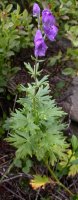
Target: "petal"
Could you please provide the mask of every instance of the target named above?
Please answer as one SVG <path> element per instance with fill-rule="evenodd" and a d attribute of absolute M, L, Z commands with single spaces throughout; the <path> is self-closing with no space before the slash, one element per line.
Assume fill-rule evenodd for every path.
<path fill-rule="evenodd" d="M 42 34 L 40 30 L 38 29 L 36 32 L 34 39 L 34 43 L 36 43 L 37 40 L 42 39 Z"/>
<path fill-rule="evenodd" d="M 44 41 L 43 38 L 39 40 L 38 39 L 35 45 L 35 56 L 38 56 L 36 57 L 41 56 L 45 56 L 46 51 L 48 47 L 47 46 Z"/>
<path fill-rule="evenodd" d="M 36 32 L 34 39 L 35 51 L 34 53 L 36 54 L 34 55 L 38 57 L 39 56 L 45 56 L 46 51 L 48 47 L 47 46 L 45 43 L 43 38 L 42 35 L 41 31 L 38 29 Z"/>
<path fill-rule="evenodd" d="M 33 8 L 33 16 L 38 17 L 40 14 L 40 8 L 38 4 L 36 3 L 34 3 Z"/>
<path fill-rule="evenodd" d="M 44 31 L 49 40 L 54 41 L 56 36 L 58 32 L 58 28 L 54 25 L 49 28 L 45 26 L 43 27 L 44 29 Z"/>
<path fill-rule="evenodd" d="M 42 19 L 43 25 L 49 26 L 55 24 L 56 22 L 55 17 L 54 17 L 49 9 L 44 9 L 42 12 Z"/>

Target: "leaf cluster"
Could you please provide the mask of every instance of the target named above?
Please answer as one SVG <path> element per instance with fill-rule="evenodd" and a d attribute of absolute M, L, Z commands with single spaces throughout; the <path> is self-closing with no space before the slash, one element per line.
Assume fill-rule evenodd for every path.
<path fill-rule="evenodd" d="M 6 129 L 9 129 L 10 133 L 9 137 L 7 139 L 12 145 L 16 147 L 16 157 L 17 159 L 21 159 L 23 160 L 28 159 L 32 160 L 33 156 L 35 156 L 38 161 L 49 162 L 53 166 L 58 159 L 60 160 L 63 159 L 64 155 L 67 150 L 68 146 L 66 142 L 62 132 L 65 127 L 66 126 L 62 123 L 62 119 L 65 114 L 61 109 L 56 106 L 55 101 L 51 99 L 48 81 L 46 76 L 40 80 L 36 79 L 36 86 L 34 82 L 32 84 L 28 84 L 28 88 L 21 85 L 21 91 L 22 91 L 26 92 L 26 96 L 24 98 L 20 98 L 17 102 L 23 107 L 17 110 L 13 113 L 11 113 L 11 118 L 7 120 L 5 125 Z M 29 66 L 30 70 L 31 72 L 31 66 L 30 68 Z"/>
<path fill-rule="evenodd" d="M 69 75 L 73 76 L 73 74 L 76 75 L 78 70 L 78 2 L 75 0 L 63 0 L 59 1 L 55 0 L 46 0 L 47 6 L 49 6 L 53 13 L 56 17 L 56 25 L 57 25 L 59 30 L 57 38 L 59 41 L 58 45 L 59 43 L 62 51 L 63 49 L 63 52 L 61 52 L 61 58 L 60 55 L 60 50 L 57 56 L 55 53 L 55 57 L 51 56 L 48 61 L 48 65 L 54 66 L 52 65 L 59 64 L 60 63 L 63 69 L 63 74 L 69 76 Z M 64 43 L 64 40 L 68 40 L 66 41 Z"/>
<path fill-rule="evenodd" d="M 78 172 L 78 138 L 74 135 L 73 135 L 70 142 L 71 144 L 71 149 L 67 151 L 67 157 L 66 155 L 60 163 L 59 163 L 58 167 L 57 167 L 61 175 L 66 175 L 67 174 L 69 176 L 75 176 Z"/>
<path fill-rule="evenodd" d="M 11 69 L 11 65 L 10 58 L 15 55 L 15 53 L 20 51 L 21 48 L 26 48 L 32 46 L 33 46 L 32 37 L 33 39 L 33 31 L 31 31 L 33 26 L 31 22 L 32 18 L 28 13 L 26 9 L 21 13 L 19 5 L 18 4 L 16 9 L 13 9 L 13 5 L 12 4 L 8 4 L 6 7 L 2 2 L 0 12 L 0 92 L 4 92 L 3 91 L 7 84 L 7 82 L 12 75 L 16 72 L 16 69 Z"/>

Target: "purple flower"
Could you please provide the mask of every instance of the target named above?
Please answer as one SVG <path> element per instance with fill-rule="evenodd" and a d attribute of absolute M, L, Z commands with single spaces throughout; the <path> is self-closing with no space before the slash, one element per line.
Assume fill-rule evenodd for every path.
<path fill-rule="evenodd" d="M 58 31 L 58 29 L 55 25 L 56 22 L 55 17 L 54 17 L 49 9 L 44 9 L 42 12 L 42 20 L 44 32 L 46 36 L 47 36 L 49 40 L 54 41 Z"/>
<path fill-rule="evenodd" d="M 44 56 L 45 56 L 46 51 L 48 47 L 47 46 L 44 41 L 43 36 L 42 38 L 42 34 L 40 30 L 37 30 L 35 36 L 34 41 L 35 47 L 35 51 L 34 52 L 36 57 L 41 56 L 39 57 Z"/>
<path fill-rule="evenodd" d="M 34 43 L 38 42 L 36 41 L 43 38 L 42 35 L 41 31 L 38 29 L 36 32 L 34 39 Z"/>
<path fill-rule="evenodd" d="M 43 27 L 44 31 L 44 32 L 49 40 L 52 41 L 54 41 L 56 36 L 58 32 L 58 28 L 54 25 L 50 26 L 52 27 L 45 26 Z"/>
<path fill-rule="evenodd" d="M 34 3 L 33 8 L 33 16 L 38 17 L 40 16 L 40 8 L 37 3 Z"/>
<path fill-rule="evenodd" d="M 50 26 L 55 24 L 56 22 L 55 17 L 54 17 L 49 9 L 44 9 L 42 12 L 42 19 L 43 27 L 45 25 L 46 26 Z"/>

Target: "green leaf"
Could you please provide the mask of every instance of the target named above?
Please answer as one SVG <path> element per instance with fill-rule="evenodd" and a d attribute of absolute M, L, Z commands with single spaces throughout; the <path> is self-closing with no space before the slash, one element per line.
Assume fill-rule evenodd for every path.
<path fill-rule="evenodd" d="M 6 55 L 7 57 L 8 58 L 15 55 L 16 54 L 12 51 L 8 51 Z"/>
<path fill-rule="evenodd" d="M 8 13 L 12 10 L 13 6 L 14 5 L 10 4 L 6 7 L 7 14 Z"/>
<path fill-rule="evenodd" d="M 75 72 L 75 70 L 71 68 L 67 67 L 69 68 L 65 68 L 62 72 L 62 74 L 67 75 L 73 75 Z"/>
<path fill-rule="evenodd" d="M 16 156 L 19 160 L 19 158 L 22 159 L 20 158 L 25 159 L 27 156 L 28 154 L 31 158 L 32 157 L 32 153 L 30 144 L 26 143 L 23 143 L 25 144 L 22 144 L 16 152 Z"/>
<path fill-rule="evenodd" d="M 74 134 L 71 139 L 71 143 L 72 145 L 73 151 L 76 151 L 78 147 L 78 139 Z"/>
<path fill-rule="evenodd" d="M 72 165 L 69 170 L 68 176 L 75 176 L 78 172 L 78 164 L 74 165 Z"/>
<path fill-rule="evenodd" d="M 28 69 L 30 74 L 32 75 L 34 72 L 29 62 L 28 64 L 24 62 L 24 64 L 26 68 L 27 69 Z"/>
<path fill-rule="evenodd" d="M 48 66 L 52 66 L 56 64 L 58 60 L 58 62 L 59 62 L 62 56 L 62 54 L 60 50 L 58 54 L 58 55 L 51 57 L 48 59 L 49 63 L 48 61 Z"/>
<path fill-rule="evenodd" d="M 44 185 L 50 182 L 49 178 L 47 176 L 43 176 L 43 177 L 39 175 L 34 175 L 34 179 L 32 179 L 30 183 L 33 189 L 37 189 L 41 187 L 42 187 L 46 186 Z"/>
<path fill-rule="evenodd" d="M 4 88 L 0 88 L 0 93 L 3 93 L 4 92 Z"/>
<path fill-rule="evenodd" d="M 66 143 L 65 138 L 62 133 L 63 128 L 64 130 L 64 125 L 63 125 L 61 120 L 65 114 L 64 113 L 61 109 L 57 107 L 54 100 L 51 100 L 51 96 L 49 95 L 50 89 L 49 91 L 49 86 L 46 75 L 45 77 L 40 80 L 40 85 L 35 94 L 35 88 L 34 83 L 32 84 L 28 84 L 28 87 L 22 86 L 22 91 L 26 92 L 26 96 L 22 98 L 18 101 L 20 104 L 20 109 L 16 110 L 11 116 L 10 120 L 6 122 L 6 129 L 8 129 L 8 124 L 9 126 L 9 132 L 12 132 L 11 133 L 7 140 L 14 146 L 16 147 L 16 158 L 18 159 L 22 159 L 23 161 L 29 157 L 31 161 L 34 155 L 38 161 L 44 161 L 45 159 L 49 160 L 49 164 L 53 165 L 57 162 L 58 158 L 60 161 L 64 158 L 66 153 L 67 153 L 67 149 L 69 145 Z M 31 66 L 30 69 L 31 71 Z"/>
<path fill-rule="evenodd" d="M 65 85 L 65 81 L 59 81 L 61 82 L 57 83 L 56 87 L 59 89 L 62 89 Z"/>
<path fill-rule="evenodd" d="M 5 29 L 7 30 L 15 25 L 11 22 L 8 23 L 7 22 L 4 26 Z"/>
<path fill-rule="evenodd" d="M 32 166 L 32 161 L 28 159 L 27 160 L 25 165 L 22 169 L 22 171 L 25 173 L 29 173 L 30 169 Z"/>
<path fill-rule="evenodd" d="M 74 195 L 71 199 L 72 200 L 78 200 L 78 195 Z"/>
<path fill-rule="evenodd" d="M 76 40 L 73 41 L 74 47 L 78 47 L 78 40 L 74 41 Z"/>
<path fill-rule="evenodd" d="M 17 5 L 17 14 L 21 13 L 20 12 L 20 7 L 18 3 Z"/>
<path fill-rule="evenodd" d="M 5 133 L 3 128 L 1 126 L 0 129 L 0 139 L 4 133 Z"/>
<path fill-rule="evenodd" d="M 14 165 L 19 168 L 23 167 L 22 166 L 22 161 L 19 159 L 14 159 Z"/>
<path fill-rule="evenodd" d="M 74 165 L 72 164 L 77 165 L 78 165 L 78 159 L 74 159 L 76 160 L 70 161 L 71 165 Z"/>

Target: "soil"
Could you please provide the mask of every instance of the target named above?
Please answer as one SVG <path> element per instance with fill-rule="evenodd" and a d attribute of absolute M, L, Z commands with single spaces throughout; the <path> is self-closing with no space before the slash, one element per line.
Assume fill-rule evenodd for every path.
<path fill-rule="evenodd" d="M 15 154 L 15 149 L 2 139 L 0 143 L 0 175 L 1 179 L 0 186 L 0 200 L 52 200 L 69 200 L 71 199 L 65 191 L 60 188 L 59 188 L 57 184 L 55 186 L 53 183 L 46 185 L 44 189 L 42 188 L 35 190 L 33 190 L 31 186 L 27 183 L 29 183 L 31 178 L 31 174 L 25 174 L 18 168 L 12 168 L 10 171 L 9 167 L 11 164 Z M 62 74 L 62 70 L 63 66 L 58 63 L 57 62 L 55 66 L 52 66 L 54 67 L 48 66 L 48 57 L 53 56 L 56 52 L 58 53 L 60 49 L 64 55 L 65 52 L 67 47 L 68 46 L 59 43 L 59 42 L 53 44 L 49 44 L 49 48 L 48 49 L 46 58 L 44 58 L 45 61 L 40 64 L 40 69 L 42 69 L 42 76 L 47 75 L 49 75 L 49 82 L 50 86 L 51 94 L 55 99 L 57 103 L 60 107 L 62 99 L 64 99 L 64 92 L 67 88 L 70 83 L 71 83 L 71 79 L 69 76 L 65 76 Z M 33 50 L 31 49 L 21 49 L 20 53 L 19 53 L 11 60 L 12 64 L 12 66 L 16 66 L 20 67 L 20 69 L 15 76 L 14 76 L 8 81 L 6 96 L 11 95 L 9 100 L 7 100 L 7 110 L 6 109 L 6 106 L 2 106 L 5 107 L 4 112 L 5 110 L 9 115 L 9 106 L 12 110 L 14 106 L 18 106 L 15 101 L 16 94 L 18 99 L 19 95 L 17 91 L 17 85 L 21 83 L 25 85 L 27 85 L 27 83 L 32 81 L 27 71 L 26 71 L 23 63 L 32 61 L 31 62 L 32 67 L 35 61 L 31 60 L 31 55 L 33 55 Z M 78 175 L 73 178 L 63 177 L 63 178 L 62 182 L 73 192 L 77 194 L 78 192 Z M 34 167 L 34 174 L 39 173 L 43 175 L 45 171 L 46 173 L 48 173 L 44 167 L 40 165 L 36 164 Z M 65 83 L 63 87 L 58 87 L 58 82 L 63 82 Z M 70 132 L 70 128 L 67 133 L 69 136 Z M 4 98 L 6 101 L 6 97 Z"/>

